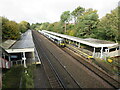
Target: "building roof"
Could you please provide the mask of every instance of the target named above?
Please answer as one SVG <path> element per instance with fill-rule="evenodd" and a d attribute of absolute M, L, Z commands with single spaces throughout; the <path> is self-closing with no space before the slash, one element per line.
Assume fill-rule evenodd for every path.
<path fill-rule="evenodd" d="M 21 40 L 19 40 L 9 49 L 7 49 L 5 50 L 9 53 L 15 53 L 28 52 L 34 52 L 34 45 L 33 41 L 32 34 L 31 30 L 29 30 L 23 34 L 20 39 Z"/>
<path fill-rule="evenodd" d="M 42 32 L 44 32 L 58 36 L 64 38 L 74 41 L 84 44 L 89 46 L 98 48 L 103 47 L 112 47 L 116 45 L 118 45 L 118 43 L 116 43 L 104 40 L 100 40 L 91 38 L 84 39 L 80 38 L 67 35 L 57 33 L 48 31 L 46 30 L 42 30 Z"/>
<path fill-rule="evenodd" d="M 32 39 L 32 34 L 31 30 L 29 30 L 23 34 L 20 40 L 19 40 L 10 48 L 13 49 L 19 49 L 30 48 L 34 48 L 33 37 Z"/>
<path fill-rule="evenodd" d="M 1 47 L 5 49 L 7 49 L 11 47 L 16 41 L 17 40 L 6 40 L 6 41 L 0 44 Z"/>
<path fill-rule="evenodd" d="M 6 51 L 5 49 L 0 46 L 0 54 L 1 56 L 3 52 L 5 55 L 9 55 Z"/>

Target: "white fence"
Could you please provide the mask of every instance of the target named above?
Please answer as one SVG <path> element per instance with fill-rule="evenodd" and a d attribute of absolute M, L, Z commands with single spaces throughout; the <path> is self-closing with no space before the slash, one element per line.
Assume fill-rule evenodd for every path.
<path fill-rule="evenodd" d="M 115 50 L 117 51 L 107 52 L 103 52 L 102 57 L 101 57 L 101 53 L 100 52 L 96 52 L 94 55 L 95 58 L 100 58 L 105 59 L 106 61 L 106 57 L 111 57 L 120 56 L 120 50 Z"/>
<path fill-rule="evenodd" d="M 95 58 L 101 58 L 105 60 L 106 60 L 106 57 L 108 57 L 107 53 L 105 52 L 102 53 L 102 57 L 100 52 L 96 52 L 94 55 Z"/>
<path fill-rule="evenodd" d="M 111 57 L 120 56 L 120 50 L 115 50 L 117 51 L 113 51 L 109 53 L 108 52 L 108 56 Z"/>

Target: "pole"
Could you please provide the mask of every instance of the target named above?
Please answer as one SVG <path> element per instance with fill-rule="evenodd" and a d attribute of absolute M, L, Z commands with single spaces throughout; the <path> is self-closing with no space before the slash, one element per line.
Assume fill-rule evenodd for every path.
<path fill-rule="evenodd" d="M 24 60 L 24 66 L 26 69 L 27 65 L 26 67 L 26 61 L 25 52 L 23 52 L 23 56 L 22 60 Z"/>
<path fill-rule="evenodd" d="M 80 42 L 78 47 L 80 48 Z"/>
<path fill-rule="evenodd" d="M 94 46 L 93 56 L 94 58 L 95 52 L 95 48 Z"/>
<path fill-rule="evenodd" d="M 103 47 L 101 47 L 101 54 L 100 58 L 104 57 L 103 56 Z"/>

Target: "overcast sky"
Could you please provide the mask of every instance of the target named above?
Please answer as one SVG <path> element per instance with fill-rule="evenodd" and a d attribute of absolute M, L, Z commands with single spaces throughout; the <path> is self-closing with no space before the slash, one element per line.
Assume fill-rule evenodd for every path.
<path fill-rule="evenodd" d="M 23 21 L 23 20 L 27 21 L 31 23 L 42 22 L 55 22 L 60 20 L 60 14 L 61 16 L 62 12 L 67 11 L 67 10 L 72 11 L 79 6 L 83 7 L 87 9 L 88 8 L 92 8 L 96 10 L 98 10 L 99 17 L 105 16 L 106 13 L 110 13 L 111 10 L 115 9 L 118 5 L 119 0 L 0 0 L 0 16 L 2 16 L 6 17 L 11 20 L 13 20 L 17 22 Z"/>

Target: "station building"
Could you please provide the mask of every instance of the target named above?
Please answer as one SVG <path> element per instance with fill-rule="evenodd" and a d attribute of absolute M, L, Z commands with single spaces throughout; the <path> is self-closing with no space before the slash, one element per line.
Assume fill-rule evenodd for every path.
<path fill-rule="evenodd" d="M 24 67 L 26 67 L 26 63 L 33 63 L 31 62 L 35 60 L 34 51 L 34 45 L 32 36 L 32 32 L 33 31 L 29 30 L 28 31 L 24 33 L 18 41 L 17 40 L 15 44 L 13 44 L 13 45 L 10 49 L 6 49 L 7 52 L 10 56 L 9 60 L 11 61 L 11 66 L 15 64 L 24 64 Z"/>

